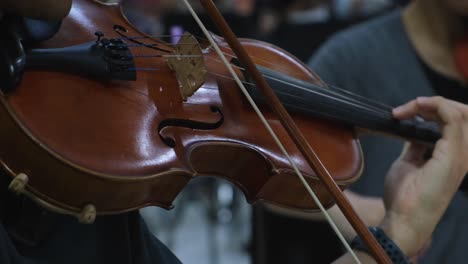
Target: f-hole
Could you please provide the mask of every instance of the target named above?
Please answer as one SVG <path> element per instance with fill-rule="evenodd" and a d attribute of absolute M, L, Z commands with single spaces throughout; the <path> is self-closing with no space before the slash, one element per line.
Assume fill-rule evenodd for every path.
<path fill-rule="evenodd" d="M 224 116 L 222 112 L 219 108 L 215 106 L 211 106 L 210 108 L 213 113 L 219 113 L 220 118 L 217 122 L 213 123 L 207 123 L 198 121 L 183 119 L 167 119 L 162 121 L 159 125 L 158 129 L 158 133 L 162 141 L 168 146 L 172 148 L 176 148 L 176 142 L 173 138 L 165 137 L 161 134 L 162 130 L 168 127 L 178 127 L 196 130 L 201 130 L 205 131 L 218 129 L 224 122 Z"/>

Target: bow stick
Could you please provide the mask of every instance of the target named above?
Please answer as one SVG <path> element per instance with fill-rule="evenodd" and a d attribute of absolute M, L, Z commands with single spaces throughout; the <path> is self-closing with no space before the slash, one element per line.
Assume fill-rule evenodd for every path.
<path fill-rule="evenodd" d="M 268 105 L 276 114 L 287 132 L 307 161 L 308 163 L 331 194 L 347 219 L 368 247 L 373 257 L 380 263 L 392 263 L 389 258 L 352 207 L 349 201 L 340 189 L 316 154 L 310 146 L 283 106 L 257 68 L 215 5 L 211 0 L 199 0 L 215 24 L 223 35 L 225 39 L 243 66 L 244 66 L 254 82 L 263 94 Z M 184 0 L 188 7 L 193 10 L 187 0 Z M 192 14 L 200 24 L 201 22 L 192 11 Z M 302 176 L 303 183 L 312 191 L 305 181 Z M 296 168 L 296 172 L 300 173 L 297 169 L 297 167 L 292 164 Z"/>

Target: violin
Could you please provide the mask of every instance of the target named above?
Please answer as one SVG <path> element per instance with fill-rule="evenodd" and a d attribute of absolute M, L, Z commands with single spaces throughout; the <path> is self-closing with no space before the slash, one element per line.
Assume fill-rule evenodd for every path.
<path fill-rule="evenodd" d="M 127 20 L 118 4 L 105 4 L 92 0 L 75 0 L 70 13 L 56 28 L 50 39 L 24 44 L 27 37 L 18 33 L 17 26 L 9 26 L 9 39 L 3 44 L 9 55 L 3 54 L 1 75 L 8 81 L 1 84 L 0 111 L 0 165 L 12 177 L 11 190 L 28 196 L 49 210 L 77 216 L 81 222 L 92 223 L 97 215 L 117 214 L 152 205 L 170 209 L 176 197 L 193 178 L 204 176 L 220 177 L 229 181 L 241 189 L 249 202 L 263 201 L 298 210 L 318 210 L 319 204 L 310 201 L 310 194 L 297 178 L 296 172 L 257 115 L 210 43 L 186 33 L 176 46 L 142 33 Z M 391 108 L 327 85 L 311 69 L 287 52 L 267 43 L 243 38 L 240 43 L 286 108 L 307 142 L 313 149 L 339 189 L 343 190 L 358 179 L 364 165 L 356 128 L 378 132 L 407 139 L 433 144 L 441 137 L 436 125 L 422 120 L 398 121 L 392 118 Z M 259 92 L 251 74 L 239 61 L 236 53 L 222 37 L 214 37 L 222 53 L 227 57 L 237 76 L 247 85 L 250 95 L 260 104 L 266 120 L 321 203 L 329 208 L 338 200 L 323 183 L 277 116 Z"/>

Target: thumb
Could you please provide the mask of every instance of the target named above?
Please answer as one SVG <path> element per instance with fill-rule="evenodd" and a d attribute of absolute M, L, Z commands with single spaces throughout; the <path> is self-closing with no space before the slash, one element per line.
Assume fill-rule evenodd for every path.
<path fill-rule="evenodd" d="M 413 143 L 410 143 L 406 144 L 404 149 L 400 157 L 403 161 L 417 165 L 422 165 L 425 161 L 426 154 L 428 153 L 429 149 L 427 146 L 421 144 Z"/>

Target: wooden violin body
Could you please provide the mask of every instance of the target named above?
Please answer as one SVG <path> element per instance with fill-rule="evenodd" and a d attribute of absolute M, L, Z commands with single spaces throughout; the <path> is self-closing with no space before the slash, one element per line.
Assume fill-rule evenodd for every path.
<path fill-rule="evenodd" d="M 250 202 L 264 200 L 282 206 L 313 211 L 316 207 L 287 161 L 238 88 L 234 81 L 219 76 L 229 76 L 226 67 L 221 65 L 214 52 L 206 52 L 205 59 L 209 74 L 206 82 L 194 95 L 184 101 L 179 92 L 178 80 L 164 58 L 145 58 L 135 56 L 136 68 L 155 68 L 159 70 L 137 72 L 137 81 L 104 81 L 68 73 L 37 70 L 26 70 L 19 86 L 12 92 L 1 97 L 0 116 L 0 153 L 1 165 L 13 178 L 27 175 L 28 181 L 23 191 L 48 208 L 71 214 L 78 214 L 91 208 L 99 214 L 116 214 L 152 205 L 168 208 L 187 183 L 196 176 L 211 176 L 223 178 L 233 183 L 243 191 Z M 363 167 L 360 146 L 351 128 L 295 114 L 293 118 L 335 180 L 343 189 L 358 178 Z M 40 48 L 56 48 L 76 45 L 96 40 L 95 32 L 100 31 L 108 38 L 122 38 L 115 29 L 117 25 L 128 30 L 127 36 L 142 36 L 140 32 L 126 21 L 119 6 L 103 4 L 88 0 L 75 0 L 70 15 L 64 20 L 59 32 L 51 39 L 40 44 Z M 288 53 L 265 43 L 244 39 L 242 43 L 256 63 L 313 83 L 320 83 L 320 78 Z M 329 207 L 334 203 L 333 199 L 320 183 L 274 115 L 264 109 L 269 122 L 320 199 Z M 159 50 L 141 47 L 132 49 L 133 55 L 160 54 Z M 172 46 L 154 39 L 146 39 L 151 43 L 158 43 L 166 50 L 172 52 Z M 222 45 L 223 51 L 232 54 L 227 45 Z M 93 222 L 91 218 L 82 221 Z"/>

